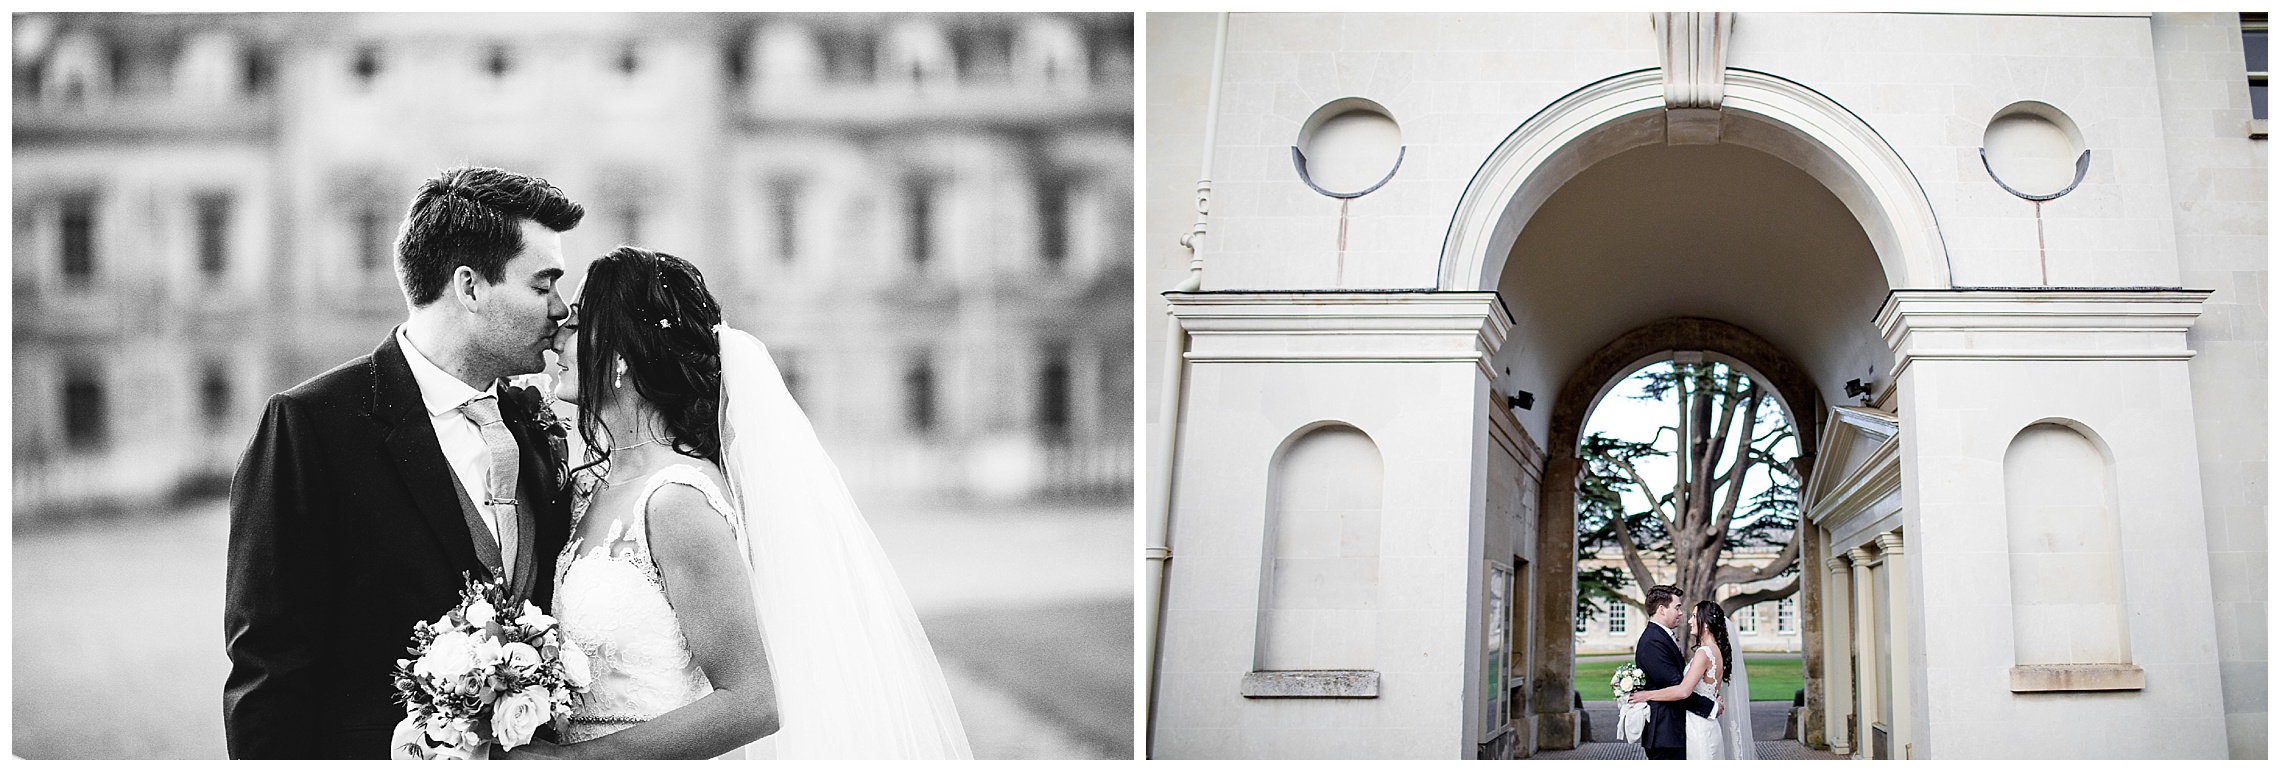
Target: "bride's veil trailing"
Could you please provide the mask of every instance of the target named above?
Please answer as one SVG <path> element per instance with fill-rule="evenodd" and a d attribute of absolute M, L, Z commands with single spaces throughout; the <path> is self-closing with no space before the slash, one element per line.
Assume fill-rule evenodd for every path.
<path fill-rule="evenodd" d="M 1735 646 L 1729 666 L 1731 674 L 1721 693 L 1726 695 L 1727 709 L 1719 716 L 1718 723 L 1731 759 L 1757 759 L 1750 708 L 1750 694 L 1744 653 L 1739 646 Z M 1728 642 L 1741 640 L 1730 615 L 1725 621 Z"/>
<path fill-rule="evenodd" d="M 781 721 L 781 731 L 748 747 L 748 758 L 971 758 L 970 748 L 938 662 L 898 578 L 764 346 L 751 335 L 720 324 L 722 466 L 745 524 L 743 545 L 751 562 L 754 596 L 769 656 Z"/>

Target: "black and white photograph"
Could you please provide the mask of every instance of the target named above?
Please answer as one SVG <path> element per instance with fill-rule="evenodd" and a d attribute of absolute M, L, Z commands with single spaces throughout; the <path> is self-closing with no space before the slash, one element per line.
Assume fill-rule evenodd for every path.
<path fill-rule="evenodd" d="M 12 750 L 21 759 L 1131 759 L 1135 753 L 1134 15 L 1096 13 L 36 13 L 12 14 Z"/>

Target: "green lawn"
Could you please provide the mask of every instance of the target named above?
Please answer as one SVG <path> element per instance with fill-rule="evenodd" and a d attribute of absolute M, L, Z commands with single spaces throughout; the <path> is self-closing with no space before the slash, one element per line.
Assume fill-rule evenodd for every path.
<path fill-rule="evenodd" d="M 1802 687 L 1802 673 L 1801 656 L 1796 654 L 1753 654 L 1746 655 L 1750 681 L 1751 699 L 1755 701 L 1776 700 L 1787 701 L 1792 699 L 1796 690 Z M 1615 670 L 1623 662 L 1578 662 L 1575 667 L 1575 686 L 1582 699 L 1589 701 L 1608 701 L 1614 699 L 1608 684 Z"/>

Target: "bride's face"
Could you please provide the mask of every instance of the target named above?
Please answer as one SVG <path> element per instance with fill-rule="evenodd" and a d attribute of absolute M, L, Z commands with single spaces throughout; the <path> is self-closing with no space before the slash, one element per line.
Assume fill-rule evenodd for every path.
<path fill-rule="evenodd" d="M 555 363 L 554 398 L 572 404 L 580 404 L 580 390 L 578 352 L 578 332 L 581 315 L 581 304 L 583 281 L 573 293 L 569 316 L 563 319 L 555 336 L 553 347 Z"/>

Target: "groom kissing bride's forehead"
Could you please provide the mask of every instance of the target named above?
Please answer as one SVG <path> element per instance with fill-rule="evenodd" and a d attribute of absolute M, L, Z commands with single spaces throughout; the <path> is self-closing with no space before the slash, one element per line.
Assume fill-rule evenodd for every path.
<path fill-rule="evenodd" d="M 367 354 L 273 396 L 233 479 L 224 624 L 230 667 L 223 703 L 229 753 L 234 758 L 385 758 L 403 708 L 395 703 L 390 675 L 412 626 L 458 604 L 465 574 L 497 581 L 513 597 L 551 608 L 555 557 L 567 542 L 570 504 L 557 428 L 522 390 L 506 390 L 506 378 L 540 372 L 568 306 L 556 284 L 563 274 L 562 233 L 579 225 L 584 208 L 542 179 L 495 168 L 459 167 L 425 180 L 410 205 L 394 252 L 409 317 Z"/>

